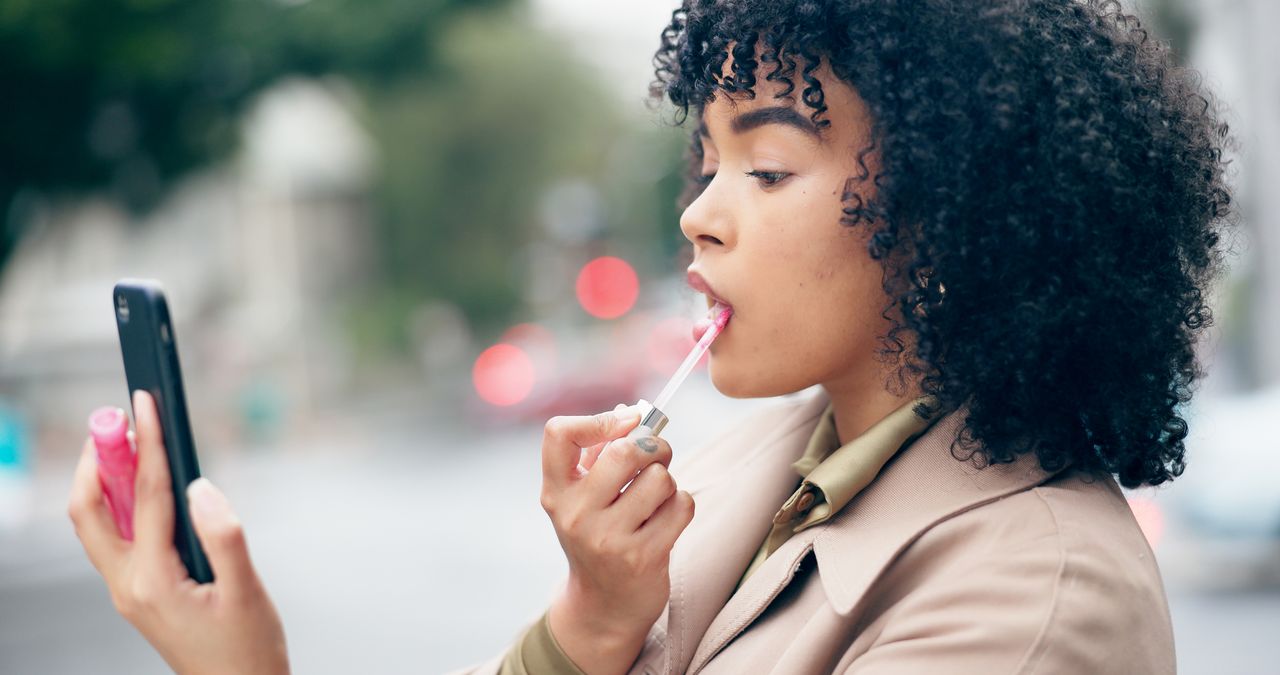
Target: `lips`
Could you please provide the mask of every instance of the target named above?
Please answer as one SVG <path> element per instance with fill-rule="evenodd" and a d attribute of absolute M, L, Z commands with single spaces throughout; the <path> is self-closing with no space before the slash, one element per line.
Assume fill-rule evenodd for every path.
<path fill-rule="evenodd" d="M 709 308 L 714 307 L 717 303 L 732 311 L 732 305 L 721 297 L 697 271 L 689 270 L 687 277 L 688 285 L 695 290 L 707 296 Z M 695 342 L 699 340 L 714 323 L 713 317 L 708 316 L 698 320 L 693 327 L 692 336 Z"/>
<path fill-rule="evenodd" d="M 709 306 L 713 305 L 717 302 L 731 308 L 732 304 L 719 295 L 715 291 L 705 279 L 696 271 L 690 270 L 687 275 L 687 280 L 690 287 L 699 292 L 707 296 L 709 300 Z"/>

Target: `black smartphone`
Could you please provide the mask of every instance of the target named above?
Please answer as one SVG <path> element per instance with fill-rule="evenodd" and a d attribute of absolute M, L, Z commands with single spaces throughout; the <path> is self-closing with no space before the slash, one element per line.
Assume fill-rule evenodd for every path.
<path fill-rule="evenodd" d="M 200 583 L 213 581 L 213 573 L 190 520 L 186 489 L 200 474 L 185 398 L 176 338 L 164 292 L 158 281 L 144 279 L 122 279 L 114 287 L 113 300 L 127 383 L 131 402 L 133 392 L 144 388 L 155 400 L 170 470 L 175 514 L 174 544 L 191 578 Z"/>

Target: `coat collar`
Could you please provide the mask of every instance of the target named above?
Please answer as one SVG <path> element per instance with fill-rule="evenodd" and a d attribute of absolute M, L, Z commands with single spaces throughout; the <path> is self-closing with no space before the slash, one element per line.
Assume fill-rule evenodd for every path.
<path fill-rule="evenodd" d="M 695 673 L 762 613 L 791 580 L 806 555 L 814 554 L 822 586 L 834 611 L 845 615 L 855 611 L 878 576 L 905 547 L 931 526 L 955 514 L 1039 484 L 1048 478 L 1032 454 L 1022 455 L 1014 463 L 978 469 L 951 456 L 950 447 L 967 413 L 965 407 L 946 414 L 893 458 L 876 479 L 831 520 L 797 533 L 769 557 L 735 594 L 734 585 L 767 534 L 774 514 L 796 486 L 797 477 L 789 465 L 800 457 L 829 399 L 820 391 L 782 416 L 761 416 L 705 451 L 712 454 L 702 466 L 704 479 L 689 488 L 697 504 L 695 518 L 672 551 L 672 593 L 667 616 L 668 640 L 668 673 Z"/>
<path fill-rule="evenodd" d="M 681 488 L 690 492 L 695 501 L 695 516 L 671 552 L 671 594 L 667 609 L 666 673 L 685 673 L 699 641 L 731 595 L 742 574 L 772 526 L 773 515 L 798 484 L 799 477 L 790 466 L 800 455 L 827 402 L 824 396 L 798 400 L 781 409 L 768 410 L 721 437 L 692 457 L 685 473 L 674 463 L 672 469 Z"/>

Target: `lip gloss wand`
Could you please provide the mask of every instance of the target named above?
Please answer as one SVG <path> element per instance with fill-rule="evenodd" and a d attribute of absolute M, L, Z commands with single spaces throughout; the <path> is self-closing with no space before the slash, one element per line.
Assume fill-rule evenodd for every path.
<path fill-rule="evenodd" d="M 668 403 L 699 361 L 726 326 L 733 312 L 731 307 L 716 302 L 711 311 L 714 319 L 672 377 L 651 404 L 642 398 L 638 403 L 645 411 L 638 426 L 628 434 L 628 438 L 634 438 L 643 435 L 658 435 L 668 422 L 668 417 L 662 410 Z M 641 431 L 642 426 L 650 431 Z"/>

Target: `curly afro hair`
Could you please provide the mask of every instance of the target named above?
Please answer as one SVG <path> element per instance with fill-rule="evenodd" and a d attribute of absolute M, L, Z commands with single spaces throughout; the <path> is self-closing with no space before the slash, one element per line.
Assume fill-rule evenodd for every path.
<path fill-rule="evenodd" d="M 901 382 L 910 376 L 947 411 L 967 406 L 968 412 L 951 454 L 980 466 L 1009 462 L 1030 451 L 1047 471 L 1071 465 L 1083 471 L 1114 474 L 1125 487 L 1162 484 L 1183 472 L 1187 423 L 1179 413 L 1203 371 L 1194 354 L 1195 341 L 1213 319 L 1205 297 L 1224 266 L 1219 234 L 1234 220 L 1223 154 L 1234 142 L 1194 71 L 1177 66 L 1167 45 L 1153 38 L 1114 1 L 1084 0 L 685 0 L 662 33 L 651 96 L 676 105 L 675 125 L 700 116 L 717 91 L 754 97 L 757 71 L 798 95 L 819 127 L 828 124 L 821 82 L 812 74 L 823 61 L 863 99 L 873 118 L 865 153 L 879 152 L 879 171 L 852 178 L 875 185 L 867 199 L 847 189 L 840 226 L 870 228 L 868 253 L 884 266 L 883 287 L 891 300 L 882 313 L 893 325 L 876 352 Z M 682 208 L 700 193 L 701 140 L 693 131 Z M 731 75 L 721 75 L 731 49 Z"/>

